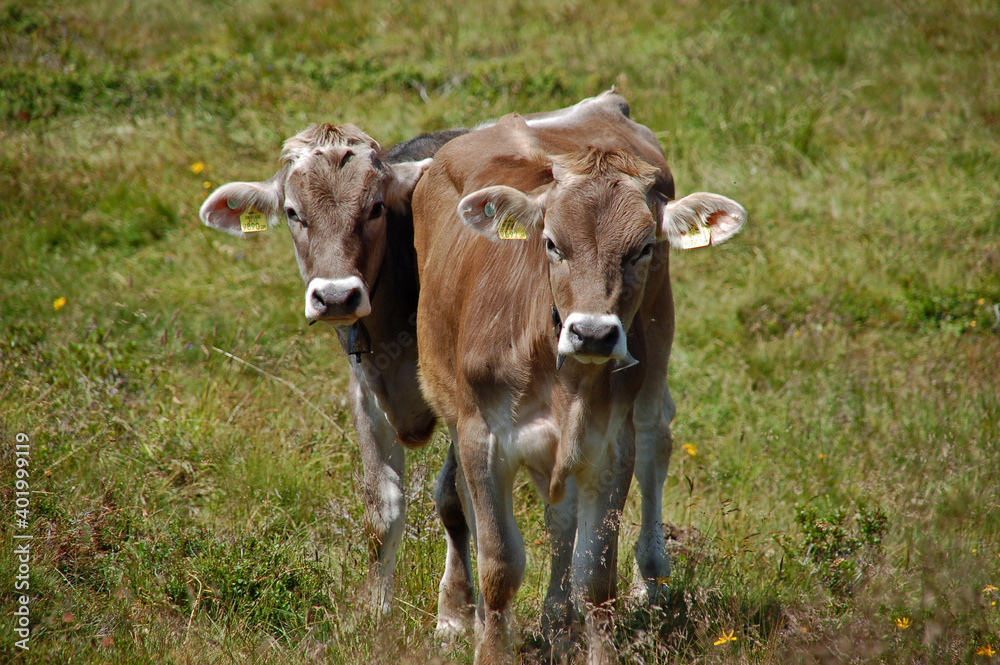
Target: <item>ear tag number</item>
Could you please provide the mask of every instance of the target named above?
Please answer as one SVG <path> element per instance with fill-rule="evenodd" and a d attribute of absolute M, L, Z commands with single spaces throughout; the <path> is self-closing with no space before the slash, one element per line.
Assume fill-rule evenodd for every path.
<path fill-rule="evenodd" d="M 686 233 L 680 237 L 681 244 L 683 249 L 694 249 L 704 247 L 710 245 L 711 241 L 711 232 L 708 226 L 697 226 L 692 228 Z"/>
<path fill-rule="evenodd" d="M 491 218 L 496 214 L 496 208 L 495 204 L 491 201 L 487 201 L 484 206 L 484 213 L 486 217 Z"/>
<path fill-rule="evenodd" d="M 500 239 L 509 240 L 523 240 L 527 239 L 527 232 L 524 225 L 511 215 L 507 215 L 498 225 L 497 230 L 497 234 Z"/>
<path fill-rule="evenodd" d="M 240 215 L 240 229 L 245 233 L 250 233 L 268 231 L 268 223 L 265 215 L 251 206 Z"/>

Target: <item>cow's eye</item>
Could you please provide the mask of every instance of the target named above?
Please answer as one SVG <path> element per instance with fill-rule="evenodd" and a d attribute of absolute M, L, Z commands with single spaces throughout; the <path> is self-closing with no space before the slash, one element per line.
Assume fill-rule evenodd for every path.
<path fill-rule="evenodd" d="M 369 219 L 375 219 L 379 217 L 383 214 L 385 210 L 385 204 L 381 201 L 377 201 L 372 207 L 369 214 Z"/>
<path fill-rule="evenodd" d="M 285 209 L 285 213 L 289 222 L 295 222 L 299 224 L 304 228 L 308 227 L 308 225 L 304 219 L 298 215 L 294 208 L 289 207 Z"/>
<path fill-rule="evenodd" d="M 556 261 L 561 261 L 565 259 L 564 253 L 555 245 L 554 241 L 550 238 L 546 238 L 546 250 L 550 257 L 551 258 Z"/>
<path fill-rule="evenodd" d="M 653 243 L 648 243 L 636 254 L 632 260 L 632 263 L 635 264 L 642 260 L 651 256 L 653 249 Z"/>

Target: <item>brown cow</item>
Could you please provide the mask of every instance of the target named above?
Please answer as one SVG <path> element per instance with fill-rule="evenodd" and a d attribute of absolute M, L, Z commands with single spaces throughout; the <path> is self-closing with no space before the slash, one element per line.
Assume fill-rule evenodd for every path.
<path fill-rule="evenodd" d="M 404 532 L 404 449 L 428 442 L 437 419 L 420 394 L 416 373 L 415 317 L 418 292 L 410 202 L 413 186 L 439 147 L 466 129 L 421 136 L 382 152 L 377 143 L 354 125 L 315 125 L 286 141 L 282 154 L 283 167 L 265 182 L 233 182 L 218 188 L 203 204 L 200 215 L 205 224 L 237 236 L 267 229 L 287 217 L 302 278 L 305 283 L 305 316 L 311 322 L 322 321 L 335 326 L 343 350 L 353 356 L 349 384 L 350 407 L 364 466 L 364 495 L 370 546 L 369 600 L 379 612 L 390 611 L 395 557 Z M 449 552 L 449 560 L 468 561 L 468 531 L 454 485 L 454 457 L 451 453 L 441 474 L 436 500 L 451 543 L 464 543 L 464 551 Z"/>
<path fill-rule="evenodd" d="M 549 122 L 530 125 L 514 114 L 489 127 L 458 138 L 442 148 L 413 194 L 415 238 L 422 291 L 418 309 L 419 378 L 426 397 L 447 423 L 459 455 L 458 484 L 477 546 L 479 597 L 476 663 L 508 662 L 512 656 L 509 628 L 509 605 L 524 576 L 525 550 L 514 516 L 512 490 L 516 472 L 524 466 L 549 506 L 545 515 L 553 540 L 553 576 L 545 604 L 545 626 L 558 645 L 572 619 L 571 600 L 584 612 L 591 664 L 614 660 L 608 624 L 609 601 L 614 595 L 619 520 L 634 467 L 642 492 L 642 530 L 635 557 L 646 589 L 661 595 L 669 570 L 660 527 L 662 488 L 671 449 L 669 426 L 675 409 L 665 380 L 674 323 L 666 248 L 720 244 L 739 230 L 746 219 L 742 206 L 725 197 L 701 192 L 674 201 L 672 177 L 654 135 L 622 114 L 627 107 L 619 96 L 609 93 Z"/>

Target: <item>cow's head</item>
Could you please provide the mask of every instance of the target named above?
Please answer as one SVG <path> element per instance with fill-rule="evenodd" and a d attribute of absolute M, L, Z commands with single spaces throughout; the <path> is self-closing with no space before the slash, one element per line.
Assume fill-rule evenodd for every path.
<path fill-rule="evenodd" d="M 301 275 L 306 285 L 305 316 L 312 321 L 324 321 L 340 326 L 350 325 L 371 312 L 371 290 L 383 260 L 386 242 L 386 207 L 408 207 L 413 188 L 430 159 L 391 165 L 380 162 L 378 143 L 354 125 L 314 125 L 286 141 L 281 155 L 283 166 L 271 179 L 261 182 L 233 182 L 216 189 L 202 205 L 200 215 L 205 225 L 242 237 L 254 232 L 249 224 L 255 211 L 261 213 L 261 228 L 273 227 L 283 219 L 288 220 Z"/>
<path fill-rule="evenodd" d="M 558 342 L 559 364 L 565 356 L 585 364 L 628 358 L 626 335 L 639 308 L 656 243 L 666 241 L 679 249 L 720 244 L 737 232 L 745 222 L 746 212 L 738 203 L 716 194 L 698 193 L 670 202 L 652 188 L 658 170 L 626 152 L 591 149 L 585 153 L 538 160 L 541 167 L 551 170 L 551 181 L 527 193 L 505 186 L 490 186 L 467 195 L 458 206 L 459 216 L 475 230 L 494 241 L 542 233 L 549 262 L 549 277 L 554 305 L 563 325 Z"/>

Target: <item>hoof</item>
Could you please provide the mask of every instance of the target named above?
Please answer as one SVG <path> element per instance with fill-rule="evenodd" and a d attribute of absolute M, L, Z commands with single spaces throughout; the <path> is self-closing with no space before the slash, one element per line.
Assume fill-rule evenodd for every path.
<path fill-rule="evenodd" d="M 671 597 L 671 593 L 670 588 L 665 581 L 661 582 L 656 580 L 638 580 L 633 583 L 629 596 L 630 604 L 634 606 L 645 605 L 652 607 L 664 607 L 668 605 Z"/>
<path fill-rule="evenodd" d="M 391 583 L 380 581 L 373 583 L 369 582 L 366 586 L 363 597 L 368 610 L 373 616 L 386 617 L 392 614 L 392 603 L 393 591 Z"/>
<path fill-rule="evenodd" d="M 463 617 L 448 616 L 444 617 L 439 617 L 437 623 L 435 630 L 435 635 L 438 640 L 446 645 L 454 642 L 468 631 L 469 624 L 469 620 Z"/>

